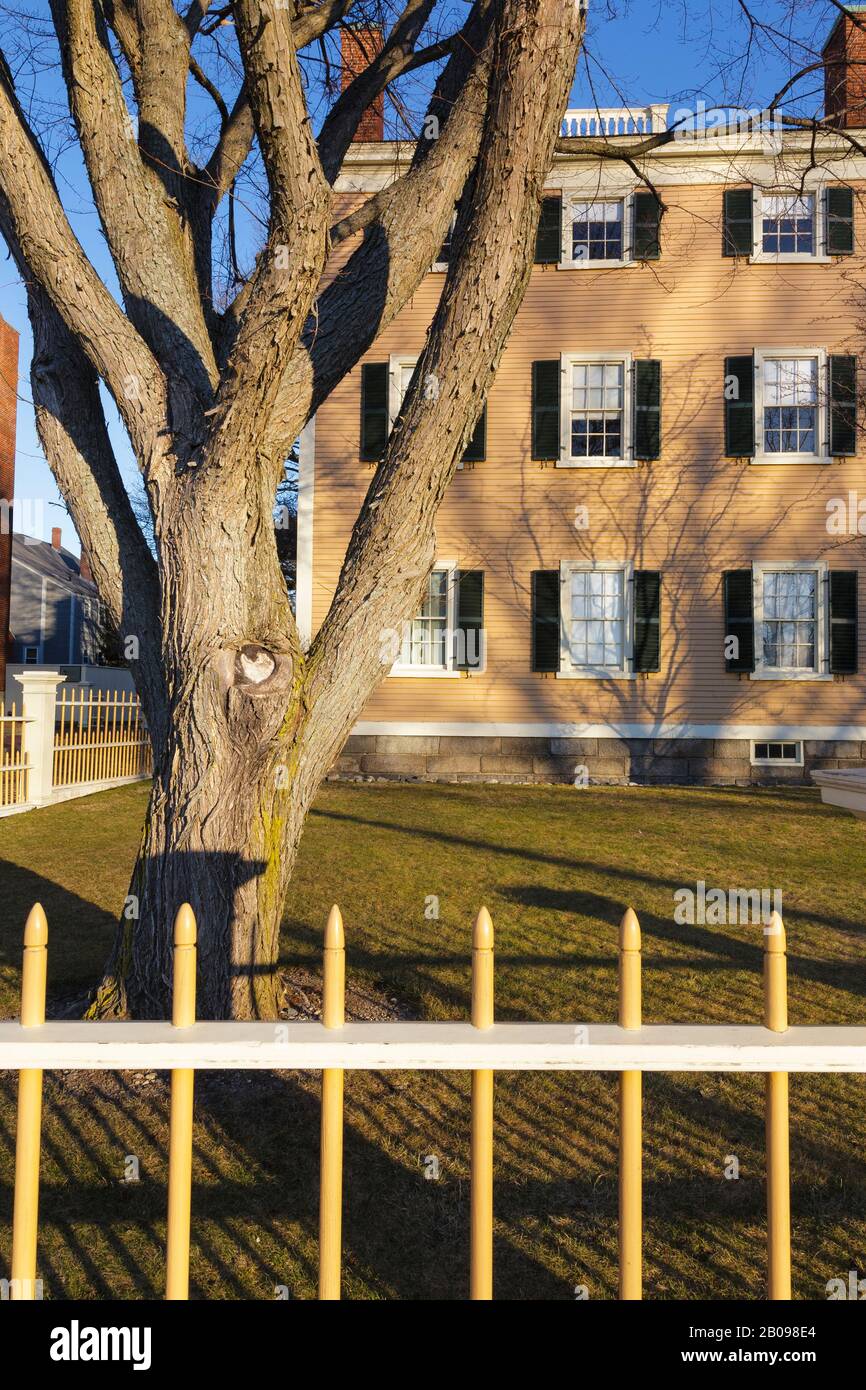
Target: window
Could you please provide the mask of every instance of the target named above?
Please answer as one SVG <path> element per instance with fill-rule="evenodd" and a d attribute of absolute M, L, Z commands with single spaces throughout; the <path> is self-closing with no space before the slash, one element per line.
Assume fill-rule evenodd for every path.
<path fill-rule="evenodd" d="M 816 665 L 817 577 L 815 571 L 764 571 L 763 576 L 763 628 L 762 633 L 763 665 L 779 669 L 814 670 Z"/>
<path fill-rule="evenodd" d="M 811 257 L 816 254 L 816 199 L 814 194 L 762 194 L 760 209 L 761 228 L 759 245 L 763 253 L 774 256 L 791 255 Z"/>
<path fill-rule="evenodd" d="M 795 767 L 800 767 L 804 765 L 802 741 L 751 741 L 750 759 L 751 765 L 783 764 Z"/>
<path fill-rule="evenodd" d="M 622 200 L 579 203 L 572 204 L 572 233 L 571 256 L 573 261 L 622 261 L 624 257 L 624 204 Z"/>
<path fill-rule="evenodd" d="M 39 650 L 38 646 L 26 646 L 24 649 L 23 659 L 25 664 L 38 664 L 39 660 Z"/>
<path fill-rule="evenodd" d="M 603 458 L 622 459 L 623 448 L 624 364 L 620 362 L 573 363 L 572 373 L 571 456 L 575 458 Z"/>
<path fill-rule="evenodd" d="M 624 574 L 622 570 L 572 572 L 570 580 L 569 646 L 572 665 L 579 668 L 622 667 L 624 660 Z"/>
<path fill-rule="evenodd" d="M 445 670 L 447 666 L 448 602 L 449 574 L 446 569 L 437 569 L 432 572 L 428 579 L 426 592 L 419 613 L 406 624 L 401 645 L 399 665 L 409 667 Z"/>
<path fill-rule="evenodd" d="M 614 359 L 568 356 L 562 359 L 563 381 L 561 431 L 561 463 L 567 466 L 629 466 L 633 465 L 631 431 L 631 360 L 628 354 Z"/>
<path fill-rule="evenodd" d="M 771 358 L 764 361 L 764 452 L 771 453 L 815 454 L 816 449 L 817 404 L 818 400 L 818 365 L 816 359 Z"/>
<path fill-rule="evenodd" d="M 756 437 L 755 459 L 760 463 L 809 463 L 824 462 L 828 451 L 826 395 L 827 355 L 822 349 L 799 350 L 760 350 L 755 353 L 755 381 L 757 398 L 755 411 Z"/>
<path fill-rule="evenodd" d="M 418 357 L 392 355 L 389 361 L 388 390 L 388 433 L 393 430 L 414 373 Z M 458 471 L 463 471 L 464 462 L 474 463 L 486 459 L 486 442 L 487 408 L 486 403 L 461 457 L 456 466 Z M 435 389 L 435 378 L 427 377 L 420 388 L 427 392 Z"/>
<path fill-rule="evenodd" d="M 428 578 L 421 604 L 415 616 L 405 623 L 388 653 L 396 658 L 391 670 L 393 676 L 459 677 L 461 673 L 481 673 L 486 668 L 486 636 L 484 626 L 484 572 L 478 569 L 460 570 L 455 564 L 436 565 Z"/>
<path fill-rule="evenodd" d="M 827 669 L 826 617 L 825 610 L 826 566 L 796 563 L 785 565 L 754 565 L 755 643 L 755 675 L 769 677 L 784 675 L 785 679 L 814 678 L 825 674 Z"/>
<path fill-rule="evenodd" d="M 632 571 L 630 566 L 569 562 L 562 562 L 560 576 L 561 650 L 560 674 L 589 677 L 628 675 L 632 643 L 631 585 Z"/>

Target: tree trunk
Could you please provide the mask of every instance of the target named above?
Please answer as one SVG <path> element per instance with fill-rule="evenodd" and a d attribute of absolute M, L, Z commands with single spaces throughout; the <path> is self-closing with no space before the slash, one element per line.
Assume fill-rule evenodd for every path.
<path fill-rule="evenodd" d="M 289 767 L 264 770 L 253 761 L 236 755 L 210 763 L 206 808 L 191 786 L 183 764 L 163 769 L 155 778 L 124 915 L 118 927 L 112 955 L 90 1010 L 91 1016 L 127 1013 L 140 1018 L 171 1017 L 172 927 L 177 908 L 184 902 L 192 904 L 198 924 L 199 979 L 197 1013 L 200 1018 L 277 1018 L 281 994 L 277 970 L 282 907 L 296 855 L 306 808 L 292 790 Z M 193 799 L 201 814 L 188 815 Z"/>

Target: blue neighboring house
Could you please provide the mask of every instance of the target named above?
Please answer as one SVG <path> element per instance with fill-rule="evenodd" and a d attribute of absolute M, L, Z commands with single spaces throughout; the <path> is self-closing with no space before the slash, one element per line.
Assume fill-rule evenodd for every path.
<path fill-rule="evenodd" d="M 79 559 L 60 545 L 60 528 L 54 528 L 51 544 L 13 532 L 10 621 L 11 647 L 8 658 L 10 663 L 55 666 L 100 662 L 105 630 L 104 611 L 95 586 L 86 573 L 82 575 Z"/>

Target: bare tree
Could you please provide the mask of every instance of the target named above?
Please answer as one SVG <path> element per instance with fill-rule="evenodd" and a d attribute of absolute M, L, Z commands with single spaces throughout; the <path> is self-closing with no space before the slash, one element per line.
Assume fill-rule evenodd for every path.
<path fill-rule="evenodd" d="M 51 14 L 75 130 L 121 293 L 119 304 L 73 234 L 43 145 L 24 110 L 8 62 L 0 64 L 0 227 L 26 286 L 35 344 L 31 382 L 42 444 L 91 562 L 98 589 L 125 643 L 134 638 L 136 678 L 154 743 L 154 783 L 131 889 L 138 918 L 123 920 L 92 1010 L 165 1016 L 170 982 L 170 929 L 177 904 L 190 900 L 200 921 L 201 1016 L 275 1016 L 279 1005 L 276 968 L 281 910 L 308 806 L 364 704 L 388 667 L 380 635 L 411 616 L 433 561 L 435 513 L 476 419 L 527 283 L 538 207 L 582 37 L 583 7 L 577 0 L 474 0 L 462 29 L 429 37 L 434 0 L 408 0 L 389 26 L 384 49 L 338 98 L 315 139 L 299 58 L 368 7 L 348 0 L 237 0 L 210 13 L 209 0 L 193 0 L 181 15 L 168 0 L 51 0 Z M 273 522 L 274 499 L 287 456 L 305 423 L 407 301 L 435 258 L 459 199 L 461 207 L 449 276 L 405 405 L 357 519 L 330 611 L 308 652 L 302 649 L 281 571 Z M 320 289 L 329 254 L 334 183 L 365 108 L 406 74 L 444 59 L 408 169 L 364 213 L 364 237 L 342 271 Z M 223 306 L 215 292 L 214 248 L 222 203 L 251 159 L 260 159 L 266 181 L 267 229 L 259 255 Z M 102 382 L 116 403 L 142 475 L 152 519 L 155 556 L 138 526 L 113 453 L 100 396 Z M 188 148 L 189 82 L 212 97 L 221 125 L 211 150 L 194 162 Z M 239 79 L 230 105 L 192 50 L 206 38 L 226 44 L 231 36 Z"/>

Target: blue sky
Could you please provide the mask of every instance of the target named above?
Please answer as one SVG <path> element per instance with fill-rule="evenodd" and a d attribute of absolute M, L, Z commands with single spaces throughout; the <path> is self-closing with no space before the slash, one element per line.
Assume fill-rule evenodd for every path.
<path fill-rule="evenodd" d="M 754 14 L 779 28 L 779 37 L 770 37 L 744 62 L 746 33 L 738 0 L 591 0 L 587 52 L 578 69 L 571 104 L 581 106 L 672 102 L 675 107 L 693 107 L 700 98 L 710 104 L 762 105 L 789 76 L 792 50 L 798 67 L 804 65 L 829 32 L 837 12 L 829 0 L 804 0 L 792 7 L 784 0 L 751 0 Z M 16 498 L 22 500 L 15 521 L 48 540 L 52 526 L 62 526 L 63 543 L 77 553 L 79 545 L 41 451 L 30 404 L 29 371 L 31 344 L 25 299 L 13 265 L 6 257 L 0 265 L 0 313 L 21 333 Z M 57 166 L 60 189 L 80 240 L 109 284 L 114 285 L 109 260 L 87 192 L 81 165 L 73 149 L 61 154 Z M 111 402 L 106 405 L 119 458 L 129 477 L 136 471 Z M 41 73 L 38 82 L 39 96 L 61 104 L 65 98 L 57 76 Z M 10 52 L 11 11 L 0 1 L 0 32 L 5 49 Z M 802 95 L 803 110 L 817 110 L 814 79 Z M 37 0 L 34 13 L 47 16 L 47 0 Z M 790 30 L 788 16 L 793 7 L 795 28 Z M 22 85 L 24 100 L 30 92 Z"/>

